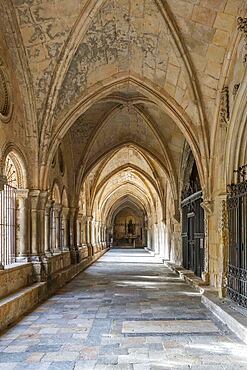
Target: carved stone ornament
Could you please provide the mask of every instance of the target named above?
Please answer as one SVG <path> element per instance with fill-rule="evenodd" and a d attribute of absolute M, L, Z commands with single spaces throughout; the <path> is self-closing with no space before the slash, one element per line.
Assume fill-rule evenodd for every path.
<path fill-rule="evenodd" d="M 0 175 L 0 191 L 4 190 L 4 185 L 8 184 L 7 183 L 7 177 L 3 175 Z"/>
<path fill-rule="evenodd" d="M 239 89 L 240 85 L 240 83 L 236 84 L 235 84 L 233 88 L 233 93 L 232 91 L 233 96 L 237 96 L 236 95 Z"/>
<path fill-rule="evenodd" d="M 242 62 L 246 63 L 247 59 L 247 18 L 238 17 L 237 20 L 238 25 L 237 28 L 239 31 L 244 33 L 245 41 L 245 46 L 246 52 L 244 57 L 244 61 Z"/>
<path fill-rule="evenodd" d="M 9 85 L 6 69 L 0 57 L 0 119 L 4 122 L 6 122 L 10 119 L 12 111 L 12 106 L 10 92 L 10 83 Z"/>
<path fill-rule="evenodd" d="M 224 87 L 221 92 L 220 105 L 220 123 L 224 125 L 227 125 L 229 121 L 230 116 L 229 103 L 229 91 L 228 87 Z"/>
<path fill-rule="evenodd" d="M 211 215 L 213 214 L 213 202 L 209 200 L 204 200 L 201 204 L 201 206 L 204 210 L 206 214 L 210 216 Z"/>

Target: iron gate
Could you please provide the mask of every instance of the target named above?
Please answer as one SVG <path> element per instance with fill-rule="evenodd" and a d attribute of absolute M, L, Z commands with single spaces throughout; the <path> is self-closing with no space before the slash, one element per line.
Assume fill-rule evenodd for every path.
<path fill-rule="evenodd" d="M 228 276 L 227 288 L 229 297 L 234 301 L 241 305 L 247 307 L 247 181 L 245 178 L 247 165 L 242 167 L 238 171 L 238 180 L 236 184 L 228 185 L 227 203 L 228 213 L 229 239 L 229 253 Z"/>
<path fill-rule="evenodd" d="M 183 258 L 183 266 L 187 269 L 194 271 L 196 275 L 201 277 L 202 273 L 204 270 L 204 211 L 201 206 L 202 200 L 202 191 L 198 191 L 184 199 L 181 203 L 182 209 L 182 236 Z"/>

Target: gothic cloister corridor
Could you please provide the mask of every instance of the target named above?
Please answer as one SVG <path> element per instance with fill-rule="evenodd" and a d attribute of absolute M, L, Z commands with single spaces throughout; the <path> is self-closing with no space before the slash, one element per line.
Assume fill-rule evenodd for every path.
<path fill-rule="evenodd" d="M 247 369 L 247 65 L 247 0 L 0 0 L 0 370 L 24 369 L 130 369 L 134 370 L 159 369 Z"/>
<path fill-rule="evenodd" d="M 37 370 L 120 369 L 126 370 L 169 369 L 191 369 L 200 370 L 247 369 L 247 346 L 238 340 L 226 327 L 216 320 L 201 302 L 199 293 L 188 285 L 161 263 L 159 259 L 140 249 L 113 249 L 107 253 L 97 262 L 79 275 L 54 296 L 27 315 L 15 326 L 0 337 L 0 369 L 8 370 L 33 369 Z"/>

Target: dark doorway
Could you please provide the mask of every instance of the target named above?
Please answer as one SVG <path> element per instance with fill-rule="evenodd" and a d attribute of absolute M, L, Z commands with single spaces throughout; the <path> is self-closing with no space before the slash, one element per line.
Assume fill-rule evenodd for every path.
<path fill-rule="evenodd" d="M 189 180 L 189 184 L 185 187 L 182 196 L 181 206 L 182 208 L 182 237 L 183 259 L 183 266 L 187 269 L 192 270 L 197 276 L 201 277 L 204 270 L 204 211 L 200 204 L 203 202 L 201 187 L 196 165 L 194 162 Z"/>

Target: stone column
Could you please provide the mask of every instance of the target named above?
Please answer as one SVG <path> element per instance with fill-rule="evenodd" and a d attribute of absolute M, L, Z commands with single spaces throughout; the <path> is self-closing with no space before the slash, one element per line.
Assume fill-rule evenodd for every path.
<path fill-rule="evenodd" d="M 4 185 L 7 184 L 7 180 L 6 176 L 0 175 L 0 191 L 3 191 L 4 189 Z M 0 270 L 3 270 L 4 268 L 4 266 L 2 262 L 3 257 L 0 253 Z M 0 252 L 1 254 L 1 249 Z"/>
<path fill-rule="evenodd" d="M 17 195 L 19 214 L 19 246 L 18 255 L 15 259 L 19 262 L 25 262 L 28 260 L 29 252 L 29 245 L 28 224 L 28 198 L 29 190 L 27 189 L 17 190 Z"/>
<path fill-rule="evenodd" d="M 159 244 L 158 235 L 158 225 L 156 221 L 153 225 L 153 240 L 154 242 L 153 249 L 156 255 L 157 254 L 159 253 L 159 247 L 158 242 Z"/>
<path fill-rule="evenodd" d="M 55 227 L 55 248 L 54 253 L 59 253 L 61 252 L 60 245 L 60 236 L 61 226 L 60 217 L 62 206 L 59 204 L 55 204 L 53 207 L 54 211 L 54 215 L 55 221 L 54 225 Z"/>
<path fill-rule="evenodd" d="M 216 226 L 218 222 L 217 215 L 214 211 L 214 206 L 212 201 L 209 201 L 205 199 L 201 204 L 201 206 L 204 210 L 204 270 L 202 273 L 202 279 L 207 283 L 209 283 L 210 279 L 209 264 L 209 237 L 211 238 L 210 243 L 211 247 L 215 245 L 217 247 L 212 249 L 216 250 L 218 249 L 218 239 L 217 241 L 219 234 L 215 226 Z M 213 257 L 215 252 L 215 250 L 212 254 Z M 218 260 L 218 256 L 217 255 L 216 260 Z M 210 236 L 209 233 L 209 228 L 210 230 Z M 213 229 L 212 227 L 211 225 L 213 225 Z M 221 198 L 220 201 L 221 203 Z"/>
<path fill-rule="evenodd" d="M 47 191 L 43 191 L 40 193 L 39 200 L 38 219 L 39 229 L 40 247 L 40 251 L 39 251 L 41 255 L 44 255 L 45 251 L 45 210 L 48 194 L 48 192 Z"/>
<path fill-rule="evenodd" d="M 99 244 L 101 249 L 102 249 L 103 243 L 103 226 L 101 220 L 99 223 Z"/>
<path fill-rule="evenodd" d="M 77 215 L 78 209 L 74 208 L 71 208 L 70 211 L 70 247 L 72 262 L 74 264 L 78 263 L 80 259 L 80 257 L 77 244 Z"/>
<path fill-rule="evenodd" d="M 40 244 L 39 246 L 40 239 L 38 223 L 38 204 L 39 200 L 40 190 L 31 190 L 29 194 L 30 195 L 31 209 L 31 251 L 32 259 L 40 255 Z"/>
<path fill-rule="evenodd" d="M 87 222 L 86 220 L 87 227 L 86 238 L 88 249 L 88 255 L 91 256 L 93 255 L 92 238 L 92 216 L 87 216 Z"/>
<path fill-rule="evenodd" d="M 82 221 L 81 222 L 82 218 L 80 214 L 79 213 L 77 220 L 76 219 L 77 235 L 77 246 L 80 247 L 81 247 L 82 241 L 81 235 Z"/>
<path fill-rule="evenodd" d="M 63 238 L 63 249 L 64 251 L 68 251 L 69 249 L 69 208 L 63 207 L 62 210 L 62 219 L 64 231 Z"/>
<path fill-rule="evenodd" d="M 152 233 L 152 229 L 149 227 L 147 231 L 147 245 L 148 249 L 153 250 L 154 250 L 153 246 Z"/>
<path fill-rule="evenodd" d="M 83 216 L 82 221 L 82 231 L 83 229 L 82 236 L 82 241 L 83 245 L 86 245 L 87 243 L 87 223 L 86 218 L 87 217 Z"/>
<path fill-rule="evenodd" d="M 50 218 L 51 210 L 53 203 L 53 201 L 52 200 L 48 200 L 46 204 L 45 211 L 45 236 L 44 245 L 45 253 L 47 256 L 51 256 L 52 254 L 51 246 L 51 242 L 50 223 Z"/>
<path fill-rule="evenodd" d="M 69 242 L 70 248 L 72 251 L 75 246 L 75 242 L 74 223 L 76 209 L 74 208 L 70 208 L 69 215 Z"/>

